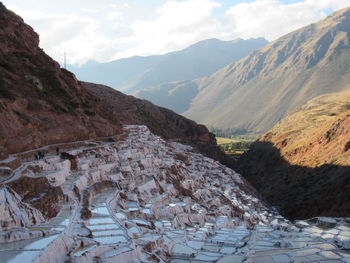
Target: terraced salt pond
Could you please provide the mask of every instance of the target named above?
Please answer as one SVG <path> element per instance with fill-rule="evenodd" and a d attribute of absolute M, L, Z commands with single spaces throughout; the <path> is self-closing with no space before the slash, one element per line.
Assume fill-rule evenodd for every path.
<path fill-rule="evenodd" d="M 59 236 L 57 235 L 52 235 L 52 236 L 41 238 L 33 239 L 31 240 L 19 241 L 7 244 L 0 244 L 0 256 L 1 262 L 16 263 L 30 262 L 38 256 L 47 246 L 51 242 Z"/>
<path fill-rule="evenodd" d="M 41 225 L 33 227 L 27 228 L 31 231 L 39 232 L 44 231 L 47 236 L 18 241 L 7 243 L 0 243 L 0 262 L 7 263 L 17 263 L 30 262 L 34 259 L 54 240 L 63 232 L 70 223 L 70 219 L 72 215 L 72 206 L 75 205 L 71 202 L 63 204 L 62 209 L 58 216 Z"/>
<path fill-rule="evenodd" d="M 49 177 L 51 183 L 62 188 L 66 199 L 60 214 L 43 224 L 29 227 L 27 231 L 45 231 L 48 235 L 36 238 L 0 244 L 0 262 L 70 262 L 74 263 L 93 262 L 116 262 L 229 263 L 300 263 L 304 262 L 345 263 L 350 262 L 350 219 L 342 218 L 317 218 L 309 220 L 290 222 L 270 209 L 254 195 L 254 191 L 237 173 L 213 160 L 192 151 L 191 147 L 172 142 L 167 142 L 152 134 L 145 126 L 128 126 L 124 128 L 128 137 L 114 142 L 99 141 L 89 142 L 86 146 L 69 151 L 76 163 L 76 170 L 70 170 L 69 161 L 54 157 L 47 160 L 34 162 L 44 170 L 31 176 Z M 20 233 L 13 228 L 14 234 Z M 18 226 L 21 231 L 27 230 Z"/>
<path fill-rule="evenodd" d="M 117 245 L 123 244 L 127 245 L 130 243 L 129 238 L 126 233 L 112 216 L 109 211 L 107 205 L 108 198 L 115 193 L 115 190 L 110 190 L 98 195 L 92 201 L 91 209 L 92 217 L 88 221 L 87 228 L 91 230 L 93 239 L 97 242 L 104 245 L 119 244 Z"/>

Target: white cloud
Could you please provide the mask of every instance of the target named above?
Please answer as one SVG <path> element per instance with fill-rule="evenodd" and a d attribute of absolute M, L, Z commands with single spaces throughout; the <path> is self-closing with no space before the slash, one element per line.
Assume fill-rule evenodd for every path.
<path fill-rule="evenodd" d="M 136 54 L 146 55 L 150 53 L 154 54 L 167 52 L 185 47 L 197 41 L 215 36 L 219 37 L 217 33 L 221 31 L 219 23 L 213 16 L 213 10 L 222 5 L 212 0 L 187 0 L 182 2 L 172 1 L 167 2 L 161 7 L 156 10 L 157 17 L 153 20 L 136 20 L 131 26 L 133 33 L 131 39 L 139 43 L 134 47 L 115 56 L 118 57 Z"/>
<path fill-rule="evenodd" d="M 232 35 L 236 35 L 243 38 L 258 37 L 264 37 L 270 40 L 274 40 L 283 35 L 302 27 L 317 21 L 327 16 L 324 10 L 329 8 L 335 10 L 350 5 L 350 0 L 307 0 L 291 4 L 283 4 L 277 0 L 257 0 L 250 3 L 240 3 L 230 8 L 225 15 L 226 24 L 229 25 L 232 31 Z"/>
<path fill-rule="evenodd" d="M 135 7 L 126 3 L 106 5 L 104 17 L 101 9 L 95 14 L 93 5 L 78 9 L 81 16 L 74 14 L 55 14 L 43 11 L 13 8 L 19 14 L 40 34 L 41 45 L 48 54 L 61 62 L 66 48 L 69 63 L 83 63 L 91 59 L 103 62 L 127 56 L 160 54 L 184 48 L 198 41 L 214 37 L 226 40 L 237 38 L 264 37 L 273 40 L 293 30 L 317 21 L 326 16 L 325 9 L 336 10 L 350 5 L 350 0 L 304 0 L 291 4 L 283 4 L 278 0 L 256 0 L 252 2 L 235 4 L 223 12 L 219 0 L 169 0 L 157 8 L 155 13 L 144 15 L 147 19 L 136 16 L 143 13 L 131 9 Z M 215 12 L 218 8 L 221 13 Z M 84 18 L 84 13 L 89 16 Z M 36 10 L 41 10 L 37 6 Z"/>
<path fill-rule="evenodd" d="M 95 9 L 87 8 L 80 8 L 80 11 L 88 13 L 95 14 L 99 12 Z"/>
<path fill-rule="evenodd" d="M 112 11 L 107 14 L 107 18 L 110 20 L 121 20 L 123 17 L 122 13 L 118 11 Z"/>
<path fill-rule="evenodd" d="M 130 6 L 126 1 L 125 3 L 119 4 L 111 4 L 110 7 L 114 9 L 125 9 L 130 8 Z"/>
<path fill-rule="evenodd" d="M 307 5 L 315 8 L 324 9 L 329 8 L 335 10 L 336 10 L 350 6 L 350 0 L 305 0 L 305 5 Z"/>
<path fill-rule="evenodd" d="M 47 14 L 36 11 L 29 11 L 17 10 L 24 18 L 25 22 L 31 25 L 40 35 L 40 45 L 47 53 L 58 61 L 62 61 L 63 59 L 64 49 L 67 53 L 67 62 L 82 64 L 89 60 L 94 59 L 101 62 L 110 60 L 116 52 L 119 43 L 118 39 L 114 39 L 106 36 L 99 33 L 100 27 L 100 22 L 95 19 L 82 17 L 75 15 Z"/>

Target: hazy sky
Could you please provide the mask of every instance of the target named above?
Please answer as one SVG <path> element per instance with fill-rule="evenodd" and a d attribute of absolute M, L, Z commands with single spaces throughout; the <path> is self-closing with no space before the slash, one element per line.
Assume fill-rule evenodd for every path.
<path fill-rule="evenodd" d="M 82 64 L 89 60 L 103 62 L 129 56 L 159 54 L 184 48 L 198 41 L 211 38 L 218 38 L 224 40 L 231 40 L 238 38 L 264 37 L 271 41 L 293 30 L 322 19 L 334 11 L 344 7 L 350 6 L 350 0 L 62 0 L 58 1 L 48 0 L 1 0 L 6 6 L 24 18 L 25 22 L 32 26 L 36 32 L 40 34 L 40 45 L 50 56 L 61 62 L 63 58 L 64 49 L 66 49 L 68 62 Z"/>

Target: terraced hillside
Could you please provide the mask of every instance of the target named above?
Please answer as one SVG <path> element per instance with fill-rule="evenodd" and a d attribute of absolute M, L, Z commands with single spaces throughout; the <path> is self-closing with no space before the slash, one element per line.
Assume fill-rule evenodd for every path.
<path fill-rule="evenodd" d="M 3 198 L 0 230 L 0 255 L 3 263 L 24 262 L 127 262 L 211 262 L 269 262 L 273 263 L 290 262 L 309 262 L 333 260 L 344 262 L 349 261 L 350 219 L 317 218 L 293 224 L 267 207 L 256 195 L 255 191 L 239 174 L 215 161 L 193 151 L 191 147 L 173 142 L 168 142 L 153 134 L 144 126 L 124 126 L 124 134 L 99 140 L 84 141 L 57 156 L 54 150 L 40 160 L 22 160 L 13 175 L 1 178 L 6 186 L 0 186 L 0 194 Z M 45 206 L 30 207 L 36 203 L 35 199 L 27 199 L 25 204 L 18 200 L 29 192 L 21 187 L 24 178 L 29 186 L 40 180 L 60 190 L 64 198 L 52 200 Z M 56 215 L 49 215 L 50 204 L 61 208 Z M 41 188 L 37 195 L 46 196 L 51 192 Z M 9 156 L 11 160 L 22 158 L 22 154 Z M 10 189 L 17 184 L 17 194 Z"/>

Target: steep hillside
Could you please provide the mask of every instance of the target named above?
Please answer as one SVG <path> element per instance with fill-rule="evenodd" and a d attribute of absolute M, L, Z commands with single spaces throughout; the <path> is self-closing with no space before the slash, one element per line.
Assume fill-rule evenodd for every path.
<path fill-rule="evenodd" d="M 240 170 L 263 195 L 270 203 L 280 207 L 285 214 L 291 217 L 309 217 L 315 215 L 350 216 L 350 205 L 344 201 L 350 199 L 350 90 L 339 93 L 323 95 L 310 101 L 298 111 L 290 115 L 281 121 L 270 131 L 260 138 L 246 155 L 242 157 L 238 165 Z"/>
<path fill-rule="evenodd" d="M 189 80 L 208 75 L 225 66 L 244 57 L 253 51 L 259 49 L 268 43 L 264 38 L 244 40 L 240 39 L 232 41 L 221 41 L 217 39 L 212 39 L 201 41 L 185 49 L 178 51 L 156 56 L 140 57 L 134 57 L 118 60 L 108 63 L 97 63 L 91 62 L 81 67 L 69 66 L 79 79 L 90 82 L 104 84 L 127 93 L 131 93 L 143 89 L 174 81 L 185 80 Z"/>
<path fill-rule="evenodd" d="M 0 123 L 0 159 L 12 153 L 36 148 L 43 145 L 81 140 L 94 137 L 106 136 L 119 133 L 121 129 L 121 124 L 147 124 L 151 130 L 167 138 L 184 142 L 196 146 L 214 157 L 224 157 L 216 146 L 215 137 L 209 133 L 205 126 L 199 125 L 166 109 L 160 108 L 148 102 L 128 96 L 109 88 L 102 88 L 108 90 L 108 99 L 114 99 L 115 104 L 107 103 L 103 92 L 96 92 L 87 85 L 79 83 L 73 74 L 59 67 L 59 64 L 46 55 L 39 47 L 39 38 L 32 28 L 25 24 L 22 19 L 7 9 L 0 2 Z"/>
<path fill-rule="evenodd" d="M 322 94 L 344 90 L 350 81 L 350 51 L 349 47 L 350 29 L 350 9 L 343 9 L 321 21 L 293 32 L 280 38 L 254 53 L 206 78 L 200 79 L 197 83 L 200 92 L 193 100 L 191 107 L 184 115 L 199 122 L 220 128 L 241 128 L 258 132 L 265 132 L 288 113 L 295 110 L 311 99 Z"/>
<path fill-rule="evenodd" d="M 350 121 L 350 89 L 339 93 L 322 95 L 310 101 L 298 111 L 288 116 L 281 121 L 269 132 L 262 138 L 262 141 L 268 141 L 274 143 L 288 162 L 295 164 L 314 168 L 323 164 L 330 164 L 346 166 L 350 166 L 350 153 L 348 150 L 350 146 L 349 142 L 350 127 L 348 122 Z"/>
<path fill-rule="evenodd" d="M 0 157 L 4 157 L 8 152 L 17 152 L 47 144 L 65 141 L 71 141 L 89 137 L 101 136 L 118 132 L 119 128 L 117 117 L 112 115 L 102 104 L 95 103 L 96 98 L 79 86 L 73 74 L 60 68 L 58 63 L 54 61 L 39 48 L 39 36 L 19 17 L 7 9 L 0 2 L 0 139 Z"/>

